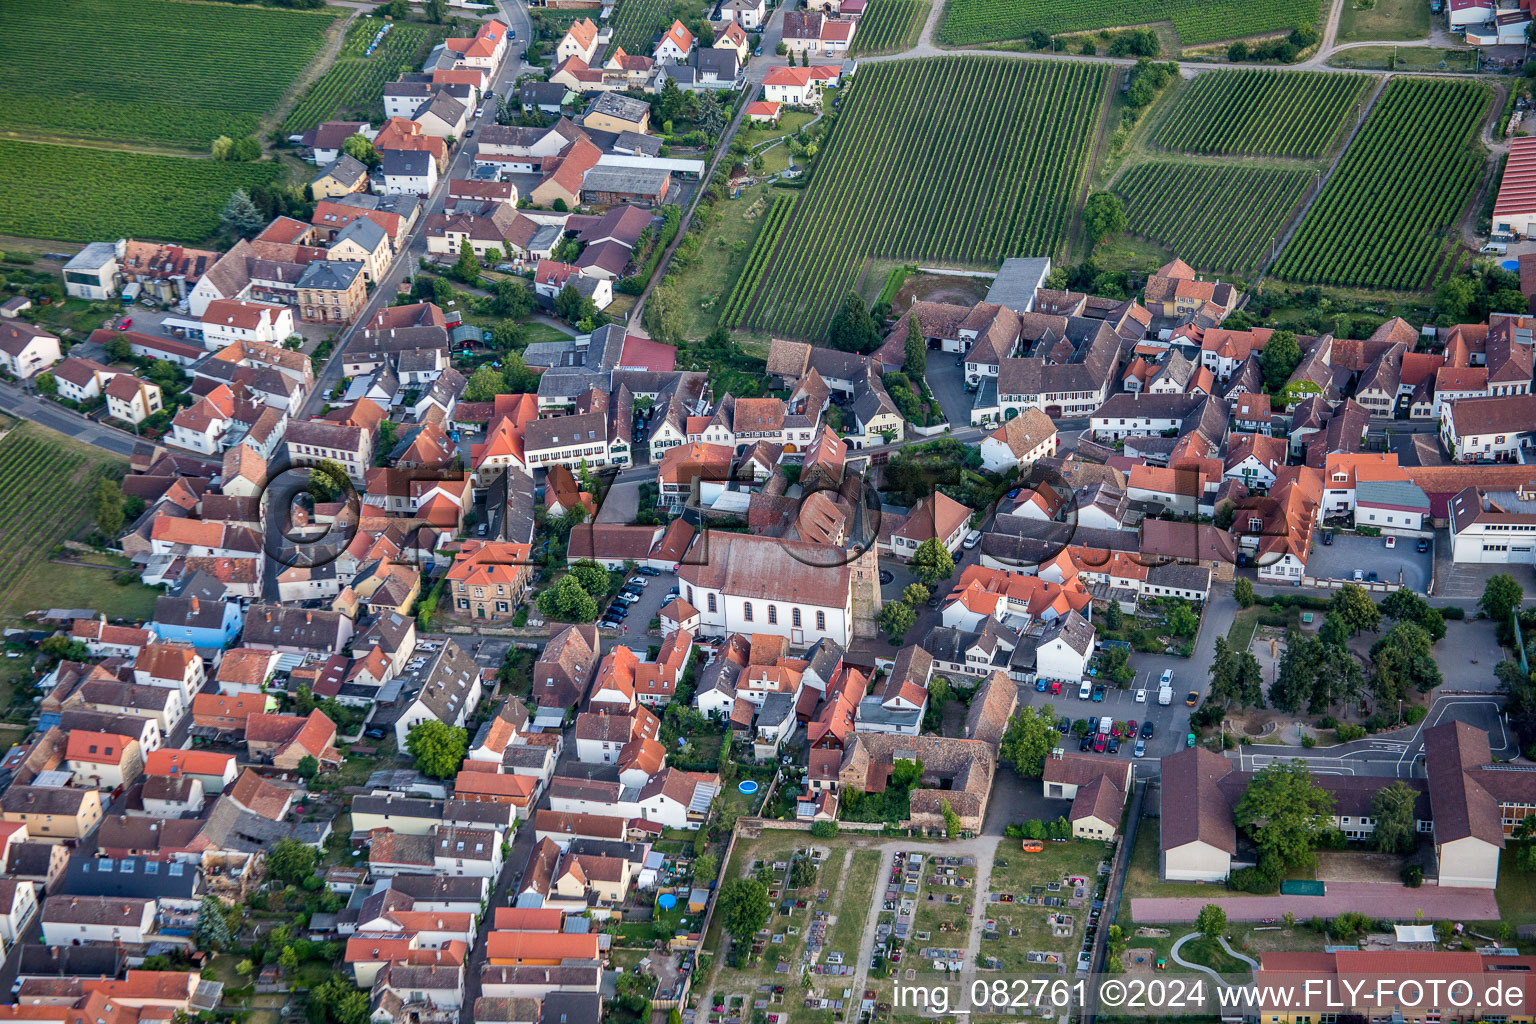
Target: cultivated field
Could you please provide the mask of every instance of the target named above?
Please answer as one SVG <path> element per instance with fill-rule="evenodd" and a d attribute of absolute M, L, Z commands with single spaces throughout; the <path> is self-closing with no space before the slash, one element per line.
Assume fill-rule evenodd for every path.
<path fill-rule="evenodd" d="M 1131 167 L 1113 189 L 1124 200 L 1130 232 L 1171 249 L 1198 270 L 1244 273 L 1255 270 L 1299 203 L 1314 175 L 1308 171 L 1163 162 L 1150 162 Z"/>
<path fill-rule="evenodd" d="M 1260 5 L 1243 0 L 1213 0 L 1207 4 L 1194 0 L 1133 0 L 1117 5 L 1098 5 L 1072 0 L 950 0 L 938 33 L 939 42 L 953 46 L 970 46 L 978 43 L 1020 39 L 1036 28 L 1052 34 L 1078 32 L 1102 28 L 1172 22 L 1182 45 L 1194 45 L 1317 25 L 1321 0 L 1275 0 Z"/>
<path fill-rule="evenodd" d="M 1485 87 L 1464 81 L 1396 78 L 1392 81 L 1274 267 L 1275 276 L 1290 281 L 1349 287 L 1419 290 L 1431 287 L 1451 269 L 1457 240 L 1455 226 L 1482 171 L 1484 156 L 1474 140 L 1491 95 Z"/>
<path fill-rule="evenodd" d="M 256 133 L 261 116 L 271 109 L 318 51 L 337 9 L 315 12 L 158 0 L 75 0 L 62 4 L 17 0 L 0 0 L 0 33 L 7 41 L 6 59 L 0 63 L 0 130 L 205 148 L 218 135 L 237 137 Z M 97 173 L 76 182 L 102 178 Z"/>
<path fill-rule="evenodd" d="M 686 22 L 700 14 L 702 4 L 688 0 L 619 0 L 612 16 L 614 35 L 609 54 L 616 48 L 622 48 L 631 55 L 651 55 L 656 37 L 670 27 L 673 21 L 680 19 Z"/>
<path fill-rule="evenodd" d="M 429 46 L 446 35 L 441 29 L 410 22 L 395 22 L 370 56 L 366 50 L 386 23 L 378 19 L 363 18 L 353 23 L 335 63 L 309 90 L 283 123 L 280 131 L 285 135 L 301 133 L 325 121 L 334 119 L 381 120 L 383 112 L 382 87 L 404 71 L 417 69 Z"/>
<path fill-rule="evenodd" d="M 853 55 L 858 56 L 902 51 L 911 48 L 917 42 L 930 9 L 930 0 L 874 0 L 860 20 L 852 45 Z"/>
<path fill-rule="evenodd" d="M 0 442 L 0 608 L 6 608 L 15 594 L 29 585 L 28 576 L 39 572 L 57 544 L 81 531 L 89 514 L 89 492 L 97 480 L 111 468 L 120 476 L 123 466 L 109 461 L 107 453 L 96 451 L 100 458 L 92 458 L 87 447 L 66 441 L 44 428 L 25 424 L 9 431 Z M 46 587 L 39 596 L 52 600 Z M 17 613 L 31 609 L 9 609 Z"/>
<path fill-rule="evenodd" d="M 749 254 L 747 263 L 731 291 L 719 319 L 721 326 L 733 328 L 739 325 L 755 282 L 761 279 L 768 259 L 782 235 L 797 197 L 790 193 L 780 193 L 775 195 L 769 204 L 757 237 Z"/>
<path fill-rule="evenodd" d="M 1160 149 L 1212 156 L 1272 156 L 1302 158 L 1319 158 L 1335 144 L 1345 124 L 1366 98 L 1373 83 L 1369 77 L 1311 72 L 1236 70 L 1199 74 L 1180 94 L 1175 107 L 1154 133 L 1152 144 Z"/>
<path fill-rule="evenodd" d="M 1058 254 L 1078 204 L 1107 77 L 1104 66 L 970 57 L 949 57 L 868 65 L 847 88 L 832 136 L 773 251 L 764 260 L 763 278 L 746 282 L 745 326 L 808 338 L 824 332 L 834 308 L 856 284 L 870 258 L 934 261 L 993 269 L 1004 256 Z"/>
<path fill-rule="evenodd" d="M 200 242 L 218 229 L 221 210 L 235 189 L 275 180 L 284 173 L 276 163 L 233 163 L 56 145 L 0 140 L 0 165 L 6 172 L 0 179 L 0 234 L 81 242 L 133 236 L 188 242 Z"/>

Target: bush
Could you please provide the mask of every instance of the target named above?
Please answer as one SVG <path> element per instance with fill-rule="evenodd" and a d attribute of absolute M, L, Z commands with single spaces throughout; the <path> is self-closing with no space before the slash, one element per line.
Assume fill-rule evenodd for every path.
<path fill-rule="evenodd" d="M 1404 708 L 1402 715 L 1403 722 L 1409 725 L 1413 725 L 1423 720 L 1427 714 L 1427 708 L 1419 705 L 1411 705 Z"/>
<path fill-rule="evenodd" d="M 1238 870 L 1230 874 L 1227 883 L 1229 890 L 1258 894 L 1272 894 L 1278 891 L 1280 884 L 1280 872 L 1272 857 L 1261 858 L 1257 866 Z"/>
<path fill-rule="evenodd" d="M 1439 609 L 1444 619 L 1464 620 L 1466 617 L 1465 609 L 1460 606 L 1444 606 Z"/>
<path fill-rule="evenodd" d="M 811 834 L 816 837 L 821 838 L 830 838 L 837 835 L 839 829 L 838 824 L 834 821 L 820 821 L 813 823 L 811 829 Z"/>
<path fill-rule="evenodd" d="M 1316 746 L 1316 738 L 1310 735 L 1305 735 L 1301 741 L 1301 745 L 1308 750 Z"/>
<path fill-rule="evenodd" d="M 1406 867 L 1402 873 L 1402 881 L 1404 886 L 1411 888 L 1418 888 L 1422 886 L 1424 874 L 1422 866 L 1415 864 Z"/>
<path fill-rule="evenodd" d="M 1336 731 L 1338 741 L 1342 743 L 1363 739 L 1367 735 L 1367 731 L 1363 726 L 1351 723 L 1344 723 L 1337 726 Z"/>

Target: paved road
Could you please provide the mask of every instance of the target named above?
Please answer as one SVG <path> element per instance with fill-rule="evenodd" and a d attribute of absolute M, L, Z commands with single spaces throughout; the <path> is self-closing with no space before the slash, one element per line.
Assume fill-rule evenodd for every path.
<path fill-rule="evenodd" d="M 336 387 L 342 376 L 341 355 L 350 341 L 375 314 L 392 303 L 401 282 L 408 279 L 419 258 L 427 254 L 424 227 L 427 215 L 443 211 L 450 179 L 468 177 L 472 169 L 475 144 L 471 141 L 460 141 L 436 190 L 427 198 L 417 222 L 388 270 L 374 289 L 359 319 L 342 333 L 327 364 L 317 376 L 316 386 L 304 405 L 303 416 L 314 416 L 323 407 L 326 396 Z M 497 0 L 503 19 L 515 33 L 508 44 L 507 55 L 492 77 L 492 89 L 501 97 L 528 67 L 522 60 L 523 48 L 531 37 L 531 25 L 526 5 L 518 0 Z M 494 123 L 497 103 L 488 103 L 482 117 L 471 122 L 473 128 Z"/>
<path fill-rule="evenodd" d="M 134 435 L 103 425 L 56 403 L 38 398 L 13 385 L 0 385 L 0 410 L 17 417 L 35 422 L 73 438 L 122 456 L 129 456 L 140 439 Z M 200 458 L 194 454 L 177 450 L 179 454 L 194 458 Z"/>

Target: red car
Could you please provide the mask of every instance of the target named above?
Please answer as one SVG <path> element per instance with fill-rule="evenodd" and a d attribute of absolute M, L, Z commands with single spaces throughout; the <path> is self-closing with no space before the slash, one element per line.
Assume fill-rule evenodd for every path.
<path fill-rule="evenodd" d="M 1123 737 L 1133 739 L 1137 737 L 1138 733 L 1138 724 L 1137 720 L 1130 720 L 1125 724 L 1125 729 L 1123 733 Z"/>
<path fill-rule="evenodd" d="M 1058 680 L 1051 682 L 1049 686 L 1049 693 L 1053 695 L 1060 695 L 1062 688 L 1062 682 Z"/>
<path fill-rule="evenodd" d="M 1112 723 L 1111 726 L 1110 735 L 1115 738 L 1119 738 L 1122 734 L 1121 723 L 1117 721 Z"/>
<path fill-rule="evenodd" d="M 131 327 L 133 321 L 131 317 L 125 317 L 119 324 L 117 328 L 119 330 L 126 330 Z"/>
<path fill-rule="evenodd" d="M 1100 733 L 1096 737 L 1094 741 L 1093 748 L 1095 752 L 1104 752 L 1106 748 L 1107 740 L 1106 734 Z"/>

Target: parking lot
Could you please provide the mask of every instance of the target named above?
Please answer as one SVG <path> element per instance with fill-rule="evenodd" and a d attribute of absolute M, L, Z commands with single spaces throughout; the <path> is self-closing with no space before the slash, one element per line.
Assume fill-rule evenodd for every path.
<path fill-rule="evenodd" d="M 1366 573 L 1375 571 L 1383 583 L 1399 584 L 1420 593 L 1424 592 L 1431 578 L 1434 554 L 1432 542 L 1430 551 L 1421 554 L 1416 550 L 1417 538 L 1405 537 L 1396 538 L 1395 548 L 1387 549 L 1385 539 L 1336 534 L 1332 544 L 1315 543 L 1308 560 L 1307 573 L 1320 578 L 1352 581 L 1356 570 Z"/>
<path fill-rule="evenodd" d="M 652 618 L 657 616 L 661 607 L 669 600 L 666 595 L 677 583 L 676 577 L 668 572 L 653 577 L 643 577 L 646 581 L 641 597 L 629 606 L 629 613 L 622 628 L 616 632 L 619 640 L 637 649 L 637 653 L 643 656 L 647 645 L 650 641 L 648 626 Z"/>

